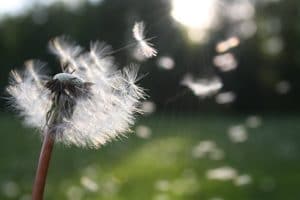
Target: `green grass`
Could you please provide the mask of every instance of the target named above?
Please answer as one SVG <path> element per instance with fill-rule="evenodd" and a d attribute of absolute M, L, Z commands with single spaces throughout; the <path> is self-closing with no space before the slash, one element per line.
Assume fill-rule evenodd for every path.
<path fill-rule="evenodd" d="M 226 200 L 299 200 L 300 196 L 299 184 L 300 178 L 300 116 L 263 116 L 263 124 L 259 128 L 253 129 L 248 128 L 249 139 L 243 143 L 237 144 L 230 141 L 227 135 L 227 128 L 231 125 L 244 123 L 245 117 L 220 116 L 214 115 L 207 116 L 177 115 L 157 115 L 140 120 L 138 124 L 146 125 L 152 129 L 152 136 L 148 139 L 142 139 L 132 134 L 127 138 L 113 142 L 97 150 L 89 150 L 74 148 L 70 148 L 57 144 L 53 153 L 45 194 L 45 199 L 61 200 L 65 199 L 106 200 L 208 200 L 214 197 L 220 197 Z M 38 134 L 31 129 L 27 129 L 22 126 L 20 121 L 8 116 L 1 116 L 0 120 L 1 124 L 0 179 L 0 200 L 17 199 L 24 200 L 29 199 L 41 142 Z M 236 169 L 239 174 L 250 174 L 253 182 L 244 186 L 237 186 L 231 181 L 209 180 L 206 175 L 207 170 L 224 166 L 230 166 Z M 225 153 L 224 159 L 216 161 L 206 158 L 194 159 L 191 152 L 194 146 L 202 140 L 213 140 Z M 91 180 L 97 184 L 97 191 L 91 191 L 82 185 L 85 179 Z"/>

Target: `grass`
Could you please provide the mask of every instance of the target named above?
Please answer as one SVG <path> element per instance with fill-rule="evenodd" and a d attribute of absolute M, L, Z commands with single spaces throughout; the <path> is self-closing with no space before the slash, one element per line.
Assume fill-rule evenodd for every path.
<path fill-rule="evenodd" d="M 227 200 L 296 200 L 300 199 L 300 191 L 298 187 L 300 180 L 300 116 L 263 116 L 263 122 L 261 126 L 255 129 L 248 128 L 249 139 L 243 143 L 232 143 L 227 136 L 227 130 L 229 126 L 244 123 L 245 117 L 212 115 L 208 116 L 178 115 L 156 115 L 144 119 L 137 122 L 151 128 L 152 136 L 148 139 L 142 139 L 133 134 L 126 138 L 109 144 L 98 150 L 87 150 L 75 148 L 69 148 L 56 144 L 51 163 L 45 195 L 45 199 L 124 200 L 210 200 L 220 198 Z M 25 200 L 30 199 L 31 188 L 41 143 L 38 134 L 33 134 L 34 130 L 24 128 L 19 121 L 10 116 L 2 116 L 0 119 L 1 123 L 0 180 L 0 200 L 11 199 Z M 206 177 L 207 170 L 223 166 L 230 166 L 236 169 L 239 174 L 249 174 L 252 178 L 252 183 L 242 186 L 236 186 L 232 180 L 225 181 L 211 180 Z M 213 140 L 225 154 L 224 160 L 212 160 L 208 158 L 194 158 L 191 153 L 194 147 L 202 140 Z"/>

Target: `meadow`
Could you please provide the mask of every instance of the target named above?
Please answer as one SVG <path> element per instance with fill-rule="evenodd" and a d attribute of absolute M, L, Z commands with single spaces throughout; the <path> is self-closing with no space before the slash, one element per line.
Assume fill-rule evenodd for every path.
<path fill-rule="evenodd" d="M 143 125 L 151 129 L 151 135 L 143 135 L 144 138 L 138 137 L 134 131 L 125 138 L 121 138 L 108 144 L 97 150 L 88 150 L 56 144 L 50 166 L 45 194 L 45 199 L 100 200 L 270 200 L 300 200 L 300 191 L 298 187 L 300 180 L 300 122 L 300 116 L 293 115 L 262 115 L 262 124 L 256 128 L 247 127 L 248 139 L 243 143 L 233 143 L 228 136 L 227 131 L 229 126 L 245 123 L 246 115 L 222 115 L 212 114 L 208 115 L 182 114 L 172 114 L 159 114 L 139 119 L 137 125 Z M 41 143 L 39 134 L 34 130 L 23 127 L 20 120 L 8 115 L 2 115 L 0 119 L 1 123 L 0 180 L 0 200 L 8 199 L 29 200 Z M 218 148 L 219 154 L 209 155 L 197 155 L 197 146 L 202 140 Z M 213 179 L 208 175 L 211 169 L 230 169 L 223 173 L 219 172 L 221 177 Z M 246 175 L 248 181 L 239 180 L 230 176 Z"/>

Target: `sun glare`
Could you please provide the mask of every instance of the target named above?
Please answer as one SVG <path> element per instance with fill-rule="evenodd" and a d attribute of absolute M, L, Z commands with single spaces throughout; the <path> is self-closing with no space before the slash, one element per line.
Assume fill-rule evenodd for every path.
<path fill-rule="evenodd" d="M 209 29 L 215 24 L 216 20 L 216 14 L 217 0 L 172 0 L 172 9 L 171 14 L 174 19 L 180 23 L 187 27 L 189 36 L 191 40 L 195 41 L 199 41 L 203 39 L 205 35 L 205 32 Z"/>

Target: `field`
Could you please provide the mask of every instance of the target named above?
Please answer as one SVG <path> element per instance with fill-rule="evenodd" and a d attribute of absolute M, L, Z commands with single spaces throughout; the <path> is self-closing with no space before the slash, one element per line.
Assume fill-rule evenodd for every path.
<path fill-rule="evenodd" d="M 245 142 L 235 143 L 230 140 L 227 133 L 228 126 L 239 124 L 244 124 L 246 116 L 204 115 L 191 115 L 165 114 L 151 116 L 138 121 L 138 125 L 144 125 L 152 129 L 152 135 L 146 139 L 136 136 L 135 133 L 129 134 L 128 138 L 122 138 L 107 145 L 98 150 L 87 150 L 64 146 L 57 144 L 53 153 L 45 195 L 45 199 L 61 200 L 65 199 L 80 200 L 208 200 L 300 200 L 300 194 L 299 186 L 300 178 L 300 116 L 268 115 L 262 117 L 262 124 L 256 128 L 247 128 L 248 138 Z M 23 127 L 18 119 L 8 116 L 2 116 L 0 120 L 1 124 L 0 179 L 0 200 L 10 199 L 29 200 L 35 169 L 40 147 L 40 138 L 34 130 Z M 213 146 L 218 149 L 216 154 L 202 155 L 196 147 L 202 141 L 208 141 L 206 146 Z M 213 180 L 211 170 L 219 168 L 219 172 Z"/>

